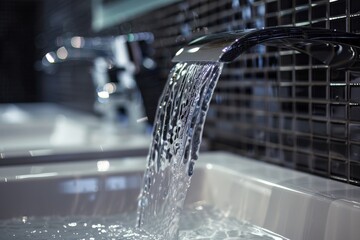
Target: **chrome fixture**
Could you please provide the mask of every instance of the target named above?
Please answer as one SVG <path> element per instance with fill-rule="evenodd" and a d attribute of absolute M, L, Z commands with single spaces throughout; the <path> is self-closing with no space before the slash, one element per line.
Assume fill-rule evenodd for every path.
<path fill-rule="evenodd" d="M 307 54 L 329 66 L 339 68 L 343 68 L 349 70 L 360 70 L 360 35 L 356 34 L 334 31 L 335 30 L 301 27 L 275 27 L 256 30 L 251 30 L 228 32 L 203 36 L 189 43 L 189 45 L 182 48 L 178 51 L 172 61 L 177 62 L 185 61 L 232 62 L 241 54 L 247 51 L 256 45 L 260 45 L 280 47 L 295 50 Z"/>
<path fill-rule="evenodd" d="M 144 130 L 144 124 L 141 124 L 142 120 L 146 119 L 140 94 L 135 77 L 135 74 L 144 68 L 149 69 L 155 68 L 155 62 L 144 54 L 142 53 L 143 49 L 142 43 L 149 45 L 154 40 L 153 33 L 143 32 L 138 33 L 109 37 L 102 37 L 86 38 L 78 36 L 59 40 L 60 44 L 59 48 L 55 51 L 45 54 L 42 60 L 42 65 L 44 70 L 51 69 L 56 63 L 60 63 L 68 61 L 89 61 L 93 63 L 92 76 L 96 91 L 96 96 L 97 100 L 94 105 L 95 111 L 103 115 L 108 122 L 116 123 L 119 115 L 118 110 L 124 110 L 128 126 L 134 129 Z"/>

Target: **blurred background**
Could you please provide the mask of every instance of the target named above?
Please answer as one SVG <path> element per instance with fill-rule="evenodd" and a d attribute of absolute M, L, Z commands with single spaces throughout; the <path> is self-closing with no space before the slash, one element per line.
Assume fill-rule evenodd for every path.
<path fill-rule="evenodd" d="M 135 91 L 131 81 L 118 83 L 120 73 L 127 73 L 135 81 L 144 103 L 144 112 L 130 118 L 122 99 L 115 103 L 116 121 L 130 121 L 148 118 L 147 129 L 152 122 L 156 104 L 173 63 L 171 59 L 179 48 L 192 39 L 205 34 L 243 29 L 279 26 L 306 26 L 333 29 L 346 32 L 360 33 L 360 2 L 356 0 L 228 0 L 221 1 L 203 0 L 152 0 L 1 0 L 0 5 L 0 103 L 55 103 L 80 112 L 96 116 L 104 116 L 108 111 L 100 106 L 114 93 L 124 94 L 118 89 L 125 89 L 127 99 L 138 99 L 139 92 Z M 210 150 L 226 150 L 267 162 L 358 185 L 360 184 L 360 99 L 359 74 L 327 68 L 306 55 L 280 49 L 259 47 L 243 56 L 237 61 L 225 66 L 214 95 L 209 112 L 204 134 Z M 115 36 L 125 36 L 126 48 L 131 50 L 127 62 L 132 64 L 122 63 L 112 55 Z M 87 47 L 92 50 L 78 51 Z"/>
<path fill-rule="evenodd" d="M 83 38 L 102 39 L 139 31 L 129 23 L 121 25 L 119 24 L 140 13 L 163 5 L 170 1 L 156 1 L 143 9 L 131 10 L 136 6 L 130 1 L 76 1 L 18 0 L 6 0 L 1 2 L 0 8 L 1 14 L 0 26 L 1 32 L 1 88 L 0 103 L 55 102 L 83 111 L 94 112 L 93 104 L 96 98 L 95 89 L 91 72 L 94 67 L 94 57 L 83 57 L 70 61 L 64 61 L 55 67 L 48 67 L 41 62 L 46 53 L 55 52 L 64 45 L 66 41 L 75 36 Z M 125 16 L 115 17 L 106 11 L 113 11 L 114 8 L 118 13 L 125 12 Z M 149 47 L 147 54 L 151 55 L 155 52 Z M 140 1 L 140 5 L 146 1 Z M 107 19 L 108 16 L 115 19 Z"/>

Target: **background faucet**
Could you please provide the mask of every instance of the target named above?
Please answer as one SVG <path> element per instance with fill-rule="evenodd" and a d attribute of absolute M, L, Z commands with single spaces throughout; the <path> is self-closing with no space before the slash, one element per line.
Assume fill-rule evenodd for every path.
<path fill-rule="evenodd" d="M 45 55 L 42 60 L 43 69 L 48 72 L 56 63 L 60 63 L 66 61 L 74 61 L 83 60 L 90 61 L 94 64 L 91 73 L 96 92 L 96 101 L 94 104 L 94 110 L 104 116 L 108 126 L 113 126 L 120 120 L 134 130 L 139 131 L 144 131 L 146 119 L 141 96 L 135 76 L 139 72 L 143 69 L 155 69 L 155 62 L 150 58 L 146 52 L 153 40 L 153 34 L 144 32 L 113 37 L 101 37 L 87 38 L 76 36 L 60 40 L 60 45 L 56 52 L 50 52 Z"/>
<path fill-rule="evenodd" d="M 179 50 L 173 59 L 174 62 L 186 61 L 231 62 L 237 58 L 241 54 L 253 47 L 260 44 L 262 45 L 280 47 L 294 50 L 305 53 L 329 66 L 337 68 L 343 68 L 349 70 L 360 70 L 359 58 L 360 48 L 360 35 L 325 29 L 310 28 L 304 27 L 276 27 L 257 30 L 236 31 L 209 35 L 201 37 L 189 43 L 189 45 Z"/>

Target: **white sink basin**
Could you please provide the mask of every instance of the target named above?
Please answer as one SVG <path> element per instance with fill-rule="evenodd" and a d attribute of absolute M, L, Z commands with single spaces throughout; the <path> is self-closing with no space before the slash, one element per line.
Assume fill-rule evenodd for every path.
<path fill-rule="evenodd" d="M 290 239 L 324 239 L 328 240 L 343 239 L 359 239 L 360 233 L 360 189 L 354 186 L 274 166 L 226 153 L 201 154 L 196 166 L 186 204 L 202 201 L 214 206 L 232 216 L 267 229 Z M 91 216 L 97 215 L 106 216 L 136 209 L 137 199 L 146 158 L 125 158 L 108 161 L 94 161 L 70 163 L 41 164 L 34 166 L 16 166 L 0 168 L 0 219 L 7 219 L 12 217 L 35 216 L 78 216 L 82 215 Z"/>
<path fill-rule="evenodd" d="M 41 103 L 43 104 L 36 104 L 0 105 L 0 164 L 11 164 L 27 162 L 30 163 L 55 159 L 59 160 L 64 159 L 94 158 L 114 156 L 123 157 L 135 155 L 145 155 L 150 144 L 150 136 L 142 133 L 135 132 L 119 126 L 112 126 L 99 119 L 94 116 L 88 114 L 75 111 L 53 104 Z"/>

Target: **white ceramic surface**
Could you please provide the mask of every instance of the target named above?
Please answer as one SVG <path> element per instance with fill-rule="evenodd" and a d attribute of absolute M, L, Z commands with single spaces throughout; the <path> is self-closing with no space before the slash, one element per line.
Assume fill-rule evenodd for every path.
<path fill-rule="evenodd" d="M 125 126 L 119 125 L 112 125 L 92 115 L 68 109 L 55 104 L 45 103 L 38 103 L 36 104 L 6 104 L 0 105 L 0 161 L 0 165 L 6 161 L 11 165 L 11 159 L 17 158 L 17 161 L 36 162 L 38 157 L 42 157 L 42 161 L 61 160 L 59 156 L 66 154 L 68 159 L 72 157 L 79 159 L 79 153 L 83 154 L 83 158 L 90 158 L 92 154 L 96 153 L 101 157 L 101 153 L 112 152 L 116 152 L 116 156 L 124 157 L 128 156 L 125 152 L 131 150 L 134 155 L 138 149 L 141 156 L 145 155 L 150 144 L 150 134 L 135 132 Z"/>
<path fill-rule="evenodd" d="M 359 239 L 360 233 L 360 188 L 355 186 L 286 169 L 226 153 L 202 153 L 196 165 L 191 187 L 186 202 L 204 201 L 215 206 L 233 216 L 260 226 L 291 239 L 335 239 Z M 135 210 L 137 197 L 145 164 L 145 157 L 140 158 L 129 158 L 68 163 L 39 164 L 34 166 L 0 167 L 0 219 L 23 216 L 66 215 L 106 215 Z"/>

